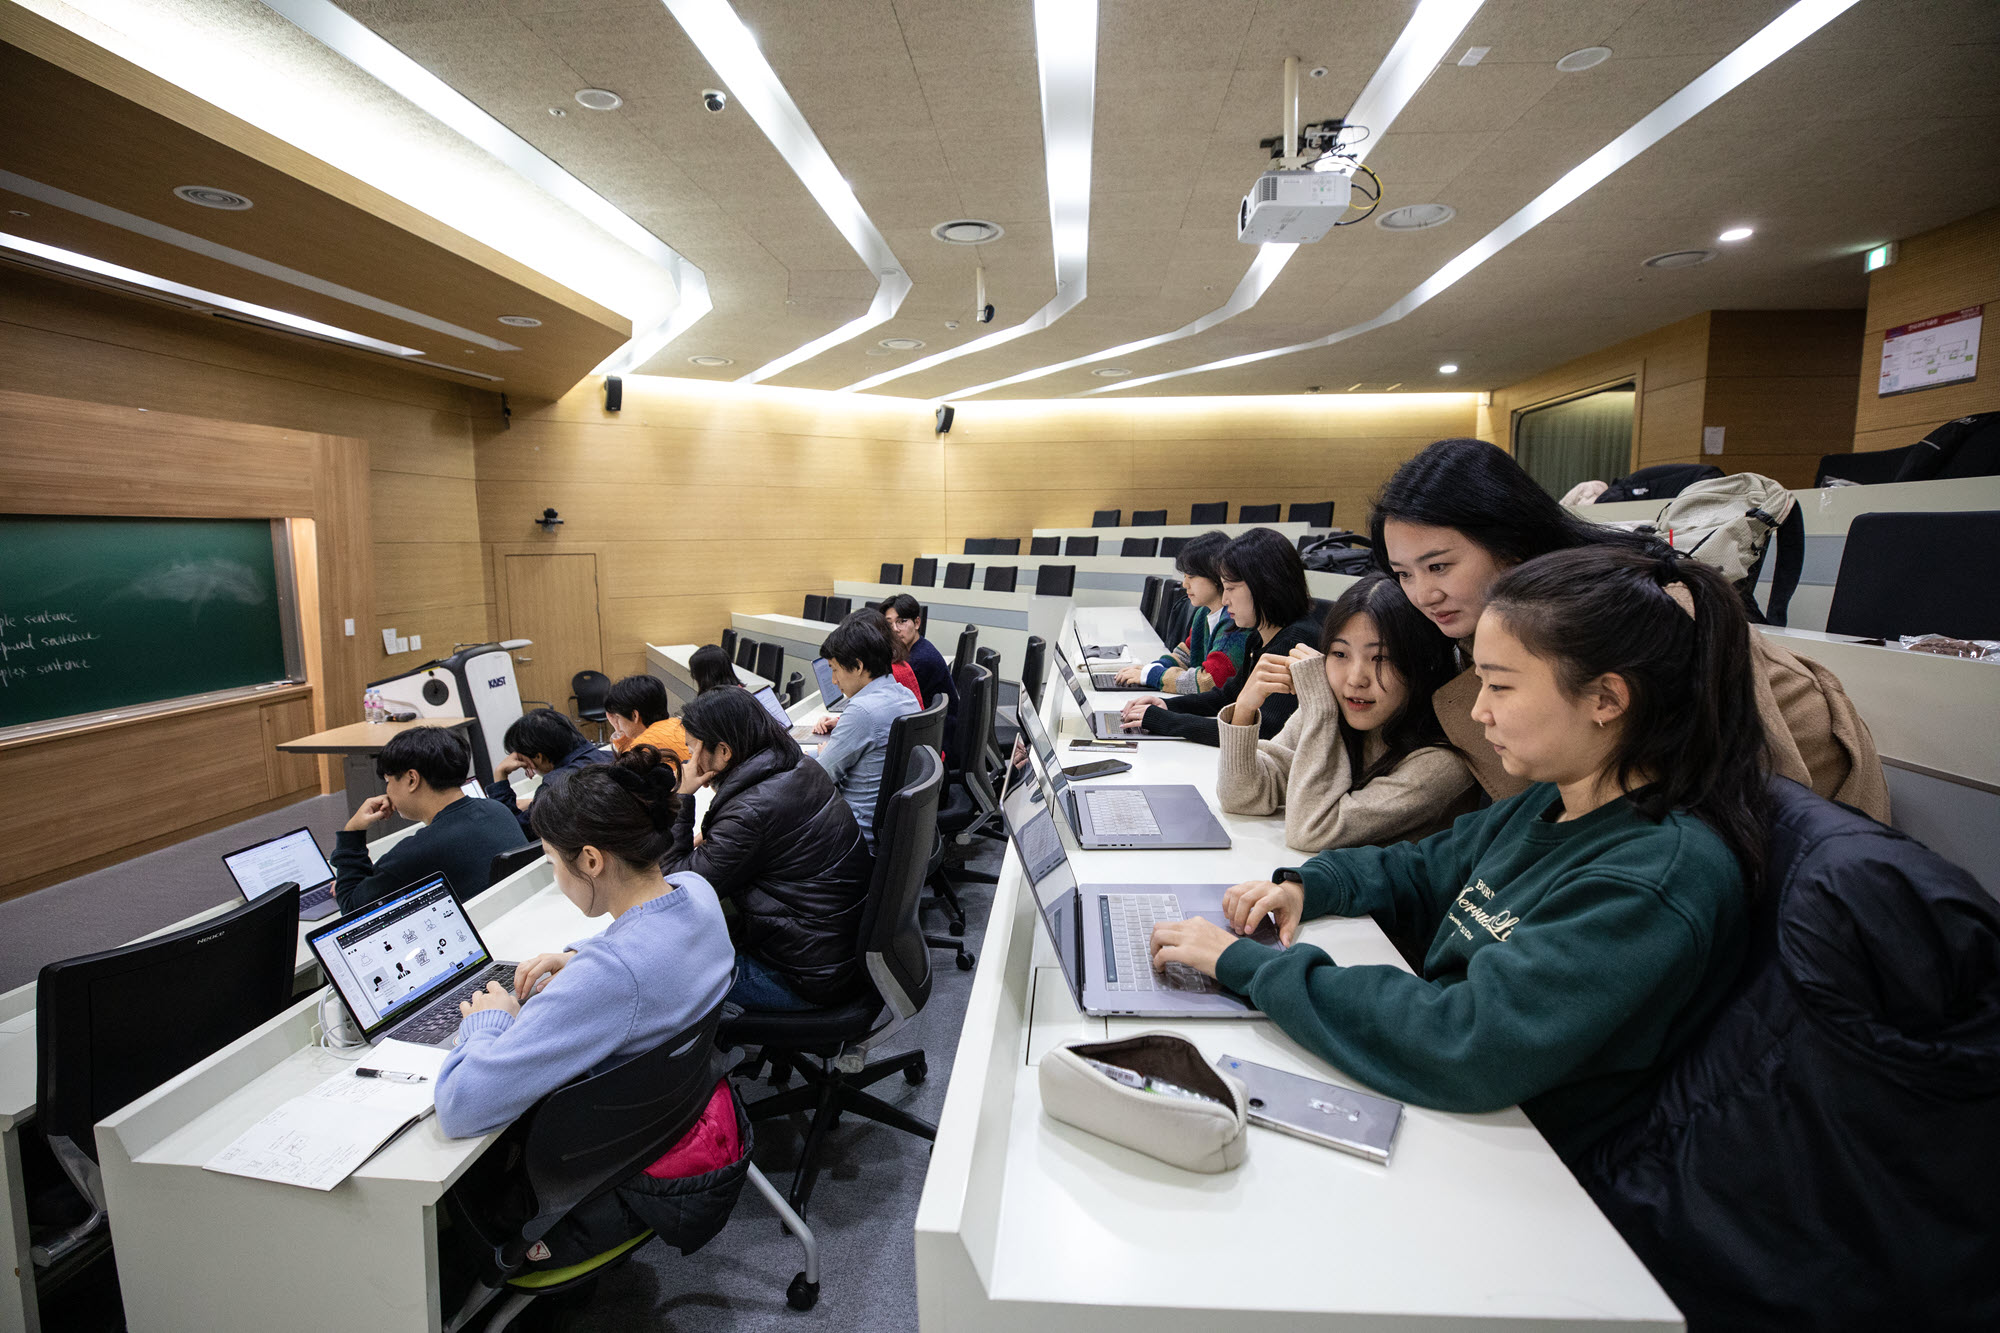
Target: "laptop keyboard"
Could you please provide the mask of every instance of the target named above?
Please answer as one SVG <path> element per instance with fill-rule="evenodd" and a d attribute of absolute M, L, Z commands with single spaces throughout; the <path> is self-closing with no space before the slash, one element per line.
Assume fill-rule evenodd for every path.
<path fill-rule="evenodd" d="M 319 905 L 331 899 L 334 895 L 336 886 L 330 883 L 307 893 L 301 897 L 299 906 L 302 910 Z"/>
<path fill-rule="evenodd" d="M 1107 917 L 1106 948 L 1110 963 L 1106 989 L 1117 992 L 1177 991 L 1220 994 L 1221 988 L 1217 982 L 1185 964 L 1171 963 L 1156 973 L 1151 964 L 1150 940 L 1155 923 L 1185 919 L 1175 894 L 1107 894 L 1102 897 Z"/>
<path fill-rule="evenodd" d="M 1144 793 L 1136 790 L 1095 790 L 1084 793 L 1096 834 L 1102 836 L 1155 836 L 1161 832 Z"/>
<path fill-rule="evenodd" d="M 436 1044 L 455 1032 L 462 1018 L 458 1006 L 491 981 L 499 979 L 504 990 L 513 995 L 513 968 L 489 967 L 433 1001 L 430 1008 L 422 1016 L 390 1033 L 395 1039 L 421 1044 Z"/>

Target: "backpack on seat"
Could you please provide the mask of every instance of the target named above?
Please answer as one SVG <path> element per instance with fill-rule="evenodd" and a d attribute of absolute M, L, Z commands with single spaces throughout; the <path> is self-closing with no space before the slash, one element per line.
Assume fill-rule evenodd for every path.
<path fill-rule="evenodd" d="M 1802 572 L 1805 528 L 1792 493 L 1770 477 L 1746 472 L 1694 482 L 1665 504 L 1649 527 L 1680 553 L 1719 569 L 1741 592 L 1753 623 L 1785 626 L 1789 603 Z M 1774 531 L 1778 536 L 1779 553 L 1768 606 L 1760 610 L 1754 602 L 1754 593 Z"/>
<path fill-rule="evenodd" d="M 1359 576 L 1373 571 L 1375 567 L 1372 546 L 1367 536 L 1343 529 L 1324 534 L 1310 534 L 1299 538 L 1298 547 L 1303 565 L 1309 570 Z"/>
<path fill-rule="evenodd" d="M 1581 1182 L 1686 1316 L 1690 1333 L 1723 1330 L 2000 1329 L 2000 904 L 1967 873 L 1908 837 L 1782 779 L 1771 779 L 1775 804 L 1764 892 L 1751 910 L 1744 968 L 1727 998 L 1666 1069 L 1647 1107 L 1569 1163 Z"/>

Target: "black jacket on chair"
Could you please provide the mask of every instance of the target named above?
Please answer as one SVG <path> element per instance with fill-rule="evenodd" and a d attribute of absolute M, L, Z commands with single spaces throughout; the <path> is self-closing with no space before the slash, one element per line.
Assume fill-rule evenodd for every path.
<path fill-rule="evenodd" d="M 741 926 L 739 947 L 780 973 L 801 998 L 823 1005 L 846 999 L 866 987 L 858 936 L 873 863 L 847 802 L 819 764 L 807 762 L 788 738 L 731 767 L 715 784 L 699 847 L 693 845 L 695 801 L 685 799 L 671 850 L 661 861 L 664 872 L 690 871 L 701 875 L 736 908 Z"/>

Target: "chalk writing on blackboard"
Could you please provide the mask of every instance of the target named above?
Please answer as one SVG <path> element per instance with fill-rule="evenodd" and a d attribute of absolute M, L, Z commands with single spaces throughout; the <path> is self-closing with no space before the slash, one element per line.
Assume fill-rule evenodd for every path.
<path fill-rule="evenodd" d="M 0 614 L 0 689 L 9 688 L 33 675 L 42 676 L 92 670 L 90 659 L 77 653 L 79 646 L 98 640 L 100 636 L 89 629 L 75 612 L 45 610 L 17 615 Z"/>

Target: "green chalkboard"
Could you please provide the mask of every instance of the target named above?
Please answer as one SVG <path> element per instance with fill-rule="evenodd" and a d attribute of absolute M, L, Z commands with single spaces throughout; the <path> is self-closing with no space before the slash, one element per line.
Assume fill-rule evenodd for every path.
<path fill-rule="evenodd" d="M 269 520 L 146 519 L 0 515 L 0 728 L 287 679 L 285 599 L 281 599 Z"/>

